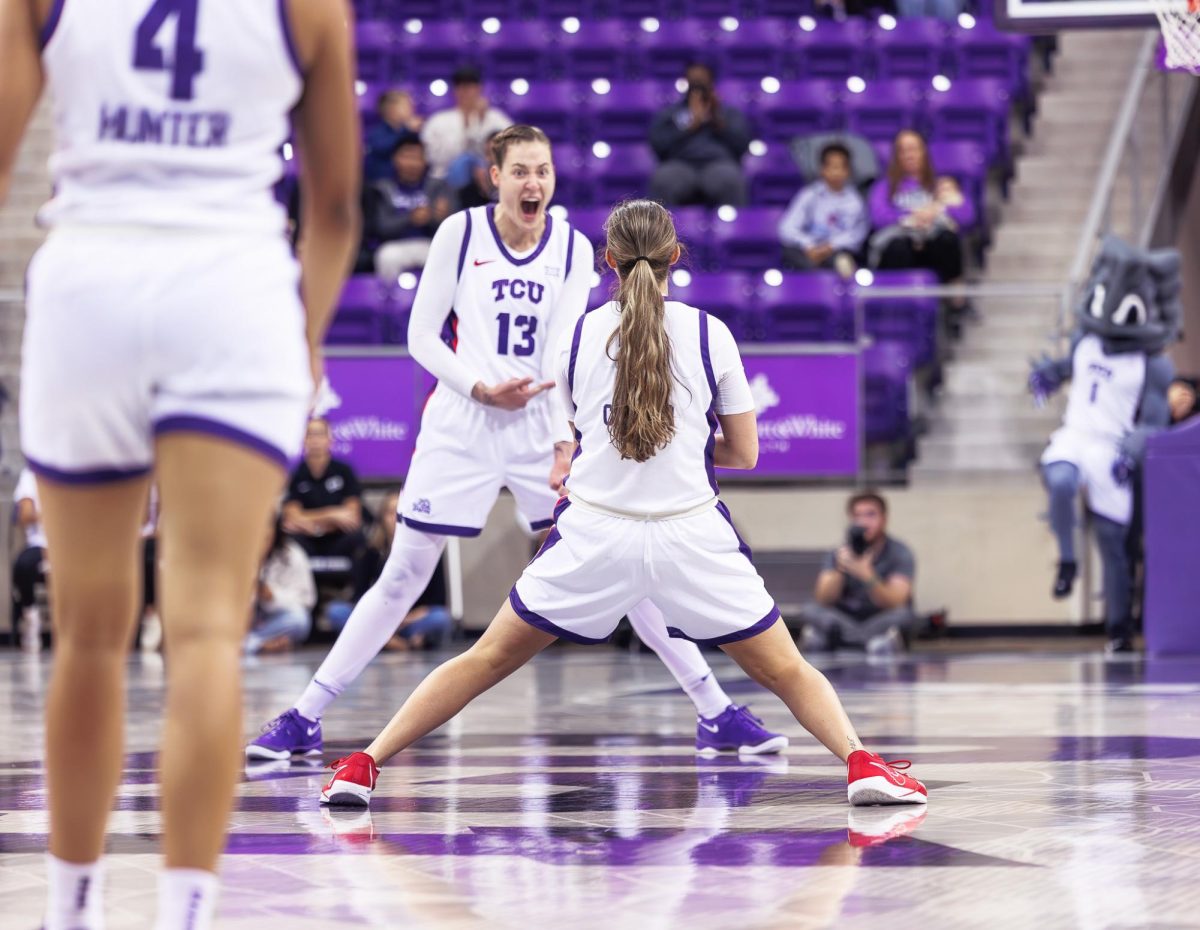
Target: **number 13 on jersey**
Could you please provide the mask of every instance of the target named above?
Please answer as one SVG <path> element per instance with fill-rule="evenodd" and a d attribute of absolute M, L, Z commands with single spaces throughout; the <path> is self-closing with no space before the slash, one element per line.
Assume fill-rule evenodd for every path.
<path fill-rule="evenodd" d="M 502 312 L 497 315 L 498 327 L 498 354 L 503 355 L 512 355 L 520 357 L 527 357 L 533 355 L 536 349 L 535 336 L 538 325 L 538 317 L 520 314 L 514 318 L 507 312 Z M 519 331 L 516 336 L 520 341 L 513 344 L 514 336 L 512 332 L 514 328 Z"/>

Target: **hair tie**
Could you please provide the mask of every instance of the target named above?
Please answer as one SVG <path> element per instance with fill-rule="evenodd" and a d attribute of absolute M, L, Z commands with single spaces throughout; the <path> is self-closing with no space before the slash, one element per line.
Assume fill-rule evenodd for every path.
<path fill-rule="evenodd" d="M 643 255 L 639 255 L 633 260 L 633 264 L 635 264 L 639 261 L 645 261 L 650 264 L 653 264 L 652 260 L 648 257 Z"/>

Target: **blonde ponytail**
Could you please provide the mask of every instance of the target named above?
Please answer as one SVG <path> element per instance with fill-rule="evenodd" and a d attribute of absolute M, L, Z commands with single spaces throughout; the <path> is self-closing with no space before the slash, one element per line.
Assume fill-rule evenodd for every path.
<path fill-rule="evenodd" d="M 661 205 L 650 201 L 634 201 L 618 205 L 606 224 L 607 245 L 620 279 L 615 299 L 620 304 L 621 326 L 609 339 L 608 352 L 617 364 L 609 427 L 610 439 L 622 458 L 645 463 L 674 438 L 675 426 L 672 398 L 671 347 L 665 327 L 665 310 L 662 286 L 679 244 L 670 215 Z"/>

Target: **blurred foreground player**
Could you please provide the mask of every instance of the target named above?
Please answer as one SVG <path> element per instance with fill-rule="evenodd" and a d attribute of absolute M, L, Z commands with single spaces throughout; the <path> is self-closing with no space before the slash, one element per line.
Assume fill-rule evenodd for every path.
<path fill-rule="evenodd" d="M 160 598 L 169 663 L 160 781 L 166 869 L 160 876 L 157 930 L 204 930 L 211 926 L 217 887 L 216 869 L 239 772 L 241 699 L 238 659 L 265 526 L 300 444 L 327 323 L 356 243 L 359 155 L 348 8 L 342 0 L 107 0 L 6 0 L 0 7 L 0 199 L 7 193 L 23 131 L 45 86 L 53 101 L 58 146 L 50 164 L 56 194 L 41 216 L 53 231 L 30 265 L 21 393 L 22 451 L 38 479 L 49 557 L 57 650 L 47 702 L 46 765 L 50 813 L 46 930 L 96 930 L 104 925 L 100 855 L 123 764 L 125 663 L 140 598 L 141 527 L 153 470 L 165 513 Z M 304 164 L 305 239 L 299 267 L 284 237 L 284 216 L 271 191 L 283 171 L 279 153 L 294 129 Z"/>

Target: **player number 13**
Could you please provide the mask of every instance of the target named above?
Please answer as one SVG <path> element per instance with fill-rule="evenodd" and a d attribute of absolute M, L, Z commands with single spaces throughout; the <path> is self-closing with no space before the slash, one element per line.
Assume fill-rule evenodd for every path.
<path fill-rule="evenodd" d="M 512 319 L 509 313 L 502 312 L 497 315 L 497 320 L 499 325 L 498 338 L 498 352 L 501 356 L 510 354 L 521 357 L 531 356 L 535 350 L 535 336 L 539 319 L 535 316 L 519 315 Z M 519 342 L 513 346 L 511 332 L 514 327 L 519 331 Z"/>

